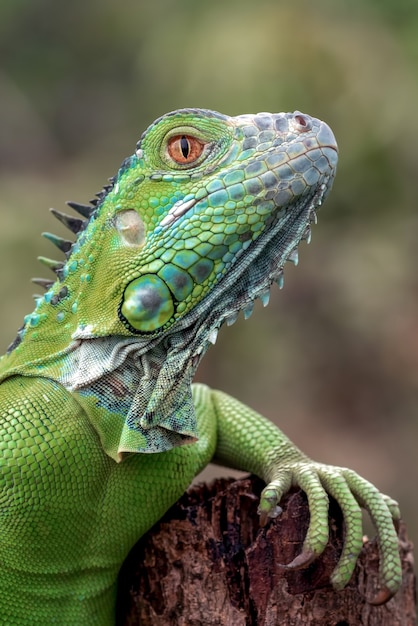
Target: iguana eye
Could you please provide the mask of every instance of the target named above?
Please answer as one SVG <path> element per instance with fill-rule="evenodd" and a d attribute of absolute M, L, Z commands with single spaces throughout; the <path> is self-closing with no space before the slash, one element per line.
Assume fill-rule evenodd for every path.
<path fill-rule="evenodd" d="M 204 143 L 203 143 L 191 135 L 178 135 L 170 138 L 167 145 L 168 154 L 175 162 L 182 165 L 194 163 L 202 153 L 204 148 Z"/>

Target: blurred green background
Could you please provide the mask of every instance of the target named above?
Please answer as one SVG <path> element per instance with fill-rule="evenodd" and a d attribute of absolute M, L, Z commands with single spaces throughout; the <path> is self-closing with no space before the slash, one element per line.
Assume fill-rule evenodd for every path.
<path fill-rule="evenodd" d="M 0 7 L 0 282 L 1 286 L 0 339 L 2 351 L 14 337 L 24 315 L 32 309 L 30 276 L 46 275 L 35 259 L 37 255 L 55 256 L 50 244 L 39 237 L 41 230 L 63 232 L 47 210 L 50 205 L 62 210 L 65 200 L 87 201 L 116 171 L 123 158 L 132 152 L 143 128 L 166 111 L 185 106 L 212 108 L 228 114 L 263 111 L 301 110 L 326 120 L 333 127 L 340 146 L 340 166 L 333 192 L 321 212 L 311 246 L 301 245 L 299 268 L 287 267 L 284 292 L 273 286 L 271 303 L 265 311 L 257 306 L 253 317 L 221 332 L 217 346 L 210 351 L 198 373 L 199 379 L 230 392 L 272 419 L 307 453 L 318 460 L 352 467 L 399 500 L 412 537 L 418 537 L 418 451 L 417 388 L 418 354 L 417 202 L 418 194 L 418 3 L 414 0 L 249 0 L 198 2 L 194 0 L 154 0 L 150 2 L 102 0 L 36 0 L 2 0 Z"/>

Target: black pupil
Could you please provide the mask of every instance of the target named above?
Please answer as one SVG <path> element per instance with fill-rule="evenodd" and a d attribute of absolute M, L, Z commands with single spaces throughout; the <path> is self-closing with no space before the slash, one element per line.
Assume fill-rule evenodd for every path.
<path fill-rule="evenodd" d="M 187 140 L 186 136 L 182 136 L 180 142 L 180 146 L 183 157 L 186 159 L 189 155 L 190 150 L 188 138 Z"/>

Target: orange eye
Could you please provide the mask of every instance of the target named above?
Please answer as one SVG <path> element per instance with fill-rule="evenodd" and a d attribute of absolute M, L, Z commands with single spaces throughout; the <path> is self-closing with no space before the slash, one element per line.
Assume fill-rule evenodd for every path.
<path fill-rule="evenodd" d="M 192 164 L 201 155 L 204 148 L 204 144 L 194 137 L 189 135 L 177 135 L 179 136 L 174 136 L 169 139 L 167 148 L 169 156 L 178 164 Z"/>

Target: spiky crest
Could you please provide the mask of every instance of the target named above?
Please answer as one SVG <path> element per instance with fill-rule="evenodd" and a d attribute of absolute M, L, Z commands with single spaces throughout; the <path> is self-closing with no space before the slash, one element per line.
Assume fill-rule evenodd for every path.
<path fill-rule="evenodd" d="M 75 234 L 77 234 L 86 228 L 87 220 L 82 220 L 59 211 L 53 208 L 50 208 L 51 213 L 65 226 L 72 232 Z"/>
<path fill-rule="evenodd" d="M 87 226 L 90 220 L 95 214 L 99 206 L 104 200 L 107 195 L 113 188 L 115 183 L 116 177 L 111 177 L 108 184 L 104 185 L 103 189 L 96 193 L 97 198 L 93 198 L 89 204 L 84 204 L 73 201 L 67 201 L 66 204 L 80 214 L 84 219 L 80 219 L 57 210 L 53 208 L 50 208 L 51 213 L 65 226 L 73 233 L 78 236 Z M 68 259 L 71 254 L 73 243 L 72 241 L 65 239 L 51 233 L 46 232 L 41 234 L 62 251 Z M 64 267 L 65 263 L 41 256 L 37 258 L 42 264 L 54 271 L 60 281 L 63 277 L 62 271 Z M 53 281 L 47 279 L 35 278 L 31 281 L 48 289 L 53 285 Z"/>
<path fill-rule="evenodd" d="M 38 285 L 42 287 L 46 290 L 50 289 L 54 283 L 54 282 L 55 281 L 46 279 L 39 277 L 41 278 L 36 277 L 31 279 L 31 282 Z"/>
<path fill-rule="evenodd" d="M 72 201 L 67 201 L 66 204 L 77 212 L 84 217 L 89 220 L 92 215 L 93 215 L 95 211 L 95 207 L 91 206 L 92 205 L 83 204 Z"/>

